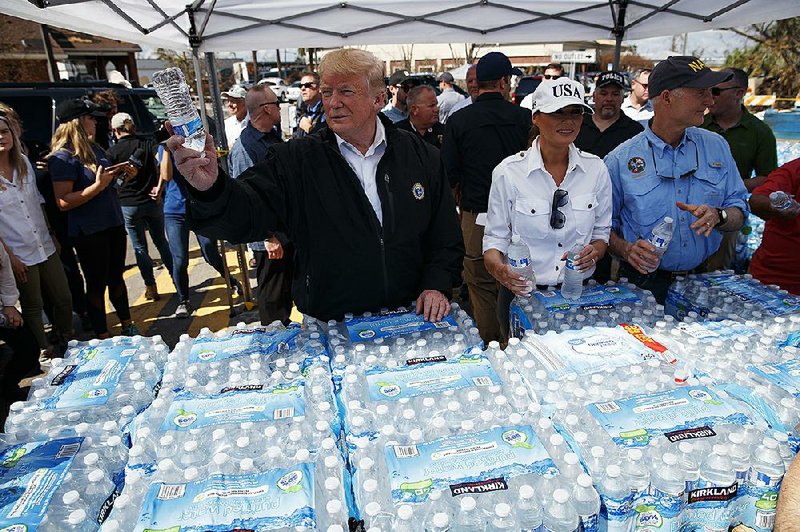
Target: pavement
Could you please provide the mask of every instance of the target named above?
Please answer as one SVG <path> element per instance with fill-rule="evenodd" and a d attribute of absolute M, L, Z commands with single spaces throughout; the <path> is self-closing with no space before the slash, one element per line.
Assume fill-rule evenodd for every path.
<path fill-rule="evenodd" d="M 247 268 L 246 257 L 243 261 L 246 271 L 245 275 L 252 289 L 251 298 L 232 296 L 232 308 L 228 298 L 229 291 L 224 280 L 203 258 L 195 238 L 190 236 L 189 267 L 190 302 L 194 312 L 191 317 L 184 319 L 174 317 L 174 313 L 179 302 L 171 276 L 165 267 L 159 264 L 154 271 L 158 290 L 161 297 L 159 301 L 149 301 L 144 298 L 145 286 L 136 264 L 132 249 L 129 242 L 124 277 L 127 287 L 132 318 L 142 334 L 146 336 L 161 335 L 165 342 L 172 348 L 182 334 L 197 335 L 202 328 L 207 327 L 213 332 L 241 322 L 250 323 L 260 321 L 255 306 L 255 270 Z M 236 278 L 243 281 L 238 253 L 233 246 L 227 245 L 225 255 L 229 269 Z M 112 335 L 119 334 L 120 328 L 116 313 L 108 300 L 106 300 L 109 329 Z M 150 256 L 157 261 L 158 253 L 148 235 Z M 292 315 L 292 320 L 301 321 L 302 315 L 295 309 Z"/>

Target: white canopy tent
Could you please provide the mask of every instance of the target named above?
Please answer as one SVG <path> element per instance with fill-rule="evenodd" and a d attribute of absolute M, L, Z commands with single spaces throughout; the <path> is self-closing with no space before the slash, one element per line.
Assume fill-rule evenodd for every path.
<path fill-rule="evenodd" d="M 800 15 L 800 2 L 796 0 L 440 0 L 351 0 L 195 0 L 187 6 L 185 0 L 1 0 L 0 12 L 41 23 L 149 46 L 193 51 L 196 70 L 199 74 L 199 54 L 204 51 L 209 68 L 212 95 L 219 94 L 213 60 L 213 52 L 294 47 L 332 47 L 372 44 L 463 42 L 479 44 L 553 42 L 615 38 L 617 43 L 615 63 L 618 63 L 622 40 L 738 26 Z M 215 101 L 219 118 L 222 107 Z"/>

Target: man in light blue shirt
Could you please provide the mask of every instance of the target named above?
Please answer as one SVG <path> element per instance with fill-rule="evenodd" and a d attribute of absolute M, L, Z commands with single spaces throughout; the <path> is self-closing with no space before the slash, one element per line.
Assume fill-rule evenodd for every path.
<path fill-rule="evenodd" d="M 730 74 L 713 72 L 695 57 L 671 57 L 655 66 L 649 81 L 655 115 L 646 130 L 620 145 L 605 158 L 613 186 L 613 213 L 610 246 L 612 253 L 621 259 L 620 277 L 627 277 L 638 286 L 651 291 L 662 305 L 669 286 L 676 276 L 703 270 L 707 259 L 719 248 L 723 233 L 738 231 L 748 210 L 746 191 L 727 143 L 721 136 L 698 128 L 702 124 L 705 108 L 713 102 L 709 88 L 727 79 Z M 656 247 L 649 241 L 653 230 L 666 216 L 673 220 L 672 239 L 660 261 Z"/>

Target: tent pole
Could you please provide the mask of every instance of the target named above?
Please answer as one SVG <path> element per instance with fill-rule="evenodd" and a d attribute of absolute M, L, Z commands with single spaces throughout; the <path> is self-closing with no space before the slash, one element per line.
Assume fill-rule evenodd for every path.
<path fill-rule="evenodd" d="M 214 117 L 214 121 L 216 128 L 215 140 L 217 141 L 217 145 L 225 154 L 220 161 L 225 169 L 227 166 L 225 160 L 228 148 L 228 140 L 225 133 L 224 120 L 224 114 L 221 99 L 221 94 L 215 62 L 215 57 L 213 52 L 205 52 L 206 69 L 208 74 L 208 79 L 210 95 Z"/>
<path fill-rule="evenodd" d="M 615 0 L 612 5 L 612 10 L 614 5 L 618 6 L 615 15 L 615 24 L 612 32 L 615 36 L 615 44 L 613 70 L 619 70 L 621 59 L 621 49 L 625 31 L 625 17 L 628 4 L 628 0 Z"/>
<path fill-rule="evenodd" d="M 208 132 L 208 122 L 204 97 L 202 82 L 202 72 L 199 57 L 199 51 L 194 47 L 192 51 L 193 64 L 196 82 L 196 89 L 198 97 L 198 102 L 201 118 L 205 128 Z"/>

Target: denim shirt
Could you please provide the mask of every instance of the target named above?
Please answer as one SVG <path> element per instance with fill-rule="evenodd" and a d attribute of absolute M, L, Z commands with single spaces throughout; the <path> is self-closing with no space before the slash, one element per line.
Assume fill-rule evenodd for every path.
<path fill-rule="evenodd" d="M 676 201 L 692 204 L 706 204 L 715 208 L 738 207 L 745 215 L 749 213 L 747 193 L 727 143 L 721 136 L 695 127 L 688 128 L 677 147 L 673 148 L 646 127 L 644 131 L 619 146 L 605 157 L 612 184 L 613 194 L 612 229 L 628 242 L 649 238 L 654 227 L 669 215 L 673 220 L 673 238 L 662 260 L 660 268 L 669 271 L 689 270 L 698 266 L 718 249 L 722 239 L 722 233 L 716 229 L 709 237 L 698 235 L 689 227 L 696 219 L 691 213 L 679 210 Z"/>

